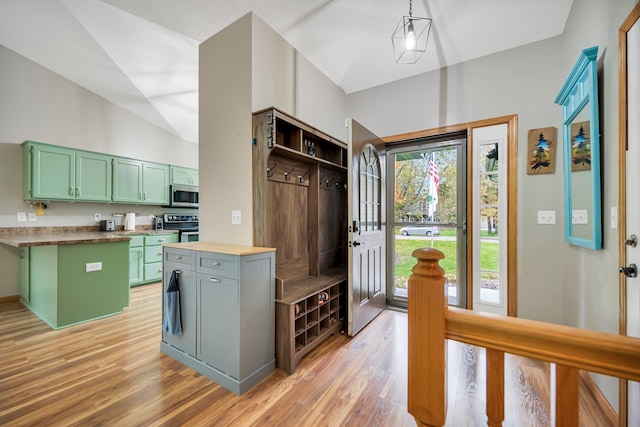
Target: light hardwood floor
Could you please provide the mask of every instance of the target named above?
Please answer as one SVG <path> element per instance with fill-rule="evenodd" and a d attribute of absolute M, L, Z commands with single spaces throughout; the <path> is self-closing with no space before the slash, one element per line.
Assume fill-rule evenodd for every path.
<path fill-rule="evenodd" d="M 180 426 L 415 426 L 414 420 L 406 411 L 407 318 L 405 313 L 387 310 L 352 340 L 341 333 L 332 337 L 303 359 L 291 377 L 278 370 L 241 397 L 237 396 L 159 352 L 161 316 L 161 288 L 158 283 L 132 289 L 130 306 L 123 314 L 54 332 L 18 302 L 0 304 L 0 426 L 7 426 Z M 545 364 L 507 355 L 505 359 L 505 426 L 540 426 L 549 424 L 549 391 L 548 368 Z M 449 342 L 449 397 L 448 426 L 486 426 L 484 390 L 484 350 L 454 342 Z M 585 390 L 581 405 L 581 426 L 613 425 Z"/>

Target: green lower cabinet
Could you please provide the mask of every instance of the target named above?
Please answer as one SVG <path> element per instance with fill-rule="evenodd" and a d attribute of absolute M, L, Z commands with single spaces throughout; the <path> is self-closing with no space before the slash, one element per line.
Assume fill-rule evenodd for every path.
<path fill-rule="evenodd" d="M 129 244 L 126 240 L 119 242 L 31 247 L 29 253 L 29 300 L 22 299 L 26 306 L 54 329 L 60 328 L 119 313 L 129 304 L 128 270 L 122 267 L 127 264 Z"/>
<path fill-rule="evenodd" d="M 150 234 L 132 236 L 132 240 L 130 244 L 130 260 L 129 264 L 130 286 L 134 286 L 162 281 L 162 245 L 166 243 L 176 243 L 178 240 L 178 234 Z"/>

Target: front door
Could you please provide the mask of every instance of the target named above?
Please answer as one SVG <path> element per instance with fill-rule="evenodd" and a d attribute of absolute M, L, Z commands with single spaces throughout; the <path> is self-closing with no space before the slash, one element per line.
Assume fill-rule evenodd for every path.
<path fill-rule="evenodd" d="M 354 336 L 381 312 L 386 304 L 385 263 L 385 223 L 383 216 L 385 206 L 384 199 L 384 142 L 353 119 L 347 119 L 348 137 L 348 210 L 349 214 L 348 255 L 348 335 Z"/>
<path fill-rule="evenodd" d="M 640 267 L 640 243 L 633 244 L 630 238 L 633 234 L 640 240 L 640 201 L 637 190 L 640 179 L 640 125 L 637 120 L 631 118 L 640 116 L 640 24 L 638 20 L 640 14 L 634 16 L 635 21 L 626 34 L 627 115 L 626 181 L 620 185 L 627 189 L 623 199 L 627 201 L 625 207 L 622 201 L 620 208 L 625 213 L 626 221 L 625 228 L 621 231 L 626 232 L 626 236 L 620 236 L 622 240 L 628 240 L 621 261 L 627 265 L 634 264 Z M 627 320 L 622 326 L 622 330 L 626 329 L 626 335 L 640 337 L 640 277 L 627 277 L 625 285 L 621 287 L 622 295 L 619 296 L 623 302 L 620 307 L 626 307 L 626 313 L 621 313 L 622 318 Z M 629 381 L 628 386 L 628 426 L 640 425 L 640 383 Z M 621 151 L 625 149 L 622 145 Z"/>

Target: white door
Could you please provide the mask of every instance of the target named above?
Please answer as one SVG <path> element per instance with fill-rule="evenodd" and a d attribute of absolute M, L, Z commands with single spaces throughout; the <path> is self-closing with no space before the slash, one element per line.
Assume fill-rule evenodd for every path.
<path fill-rule="evenodd" d="M 640 201 L 637 190 L 640 179 L 640 124 L 636 118 L 640 116 L 640 25 L 637 20 L 627 34 L 627 73 L 628 137 L 628 148 L 626 162 L 626 227 L 627 237 L 633 235 L 640 237 Z M 627 335 L 631 336 L 640 337 L 640 278 L 626 278 Z M 628 395 L 628 426 L 634 426 L 640 425 L 640 384 L 636 382 L 629 382 Z M 626 257 L 628 265 L 633 263 L 640 267 L 640 243 L 634 247 L 627 244 Z"/>
<path fill-rule="evenodd" d="M 354 336 L 381 312 L 386 304 L 385 261 L 385 222 L 382 217 L 385 211 L 384 194 L 384 142 L 353 119 L 347 119 L 348 137 L 348 210 L 349 219 L 348 248 L 348 335 Z"/>
<path fill-rule="evenodd" d="M 507 236 L 507 169 L 506 165 L 507 153 L 507 124 L 501 124 L 478 128 L 474 128 L 472 133 L 473 149 L 472 161 L 473 203 L 472 224 L 474 224 L 472 240 L 473 266 L 473 310 L 504 315 L 508 313 Z M 498 233 L 485 233 L 486 223 Z"/>

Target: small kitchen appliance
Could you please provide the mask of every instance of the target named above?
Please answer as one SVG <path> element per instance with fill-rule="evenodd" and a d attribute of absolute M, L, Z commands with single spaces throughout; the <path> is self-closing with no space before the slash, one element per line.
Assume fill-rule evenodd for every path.
<path fill-rule="evenodd" d="M 100 220 L 100 231 L 115 231 L 115 220 Z"/>

